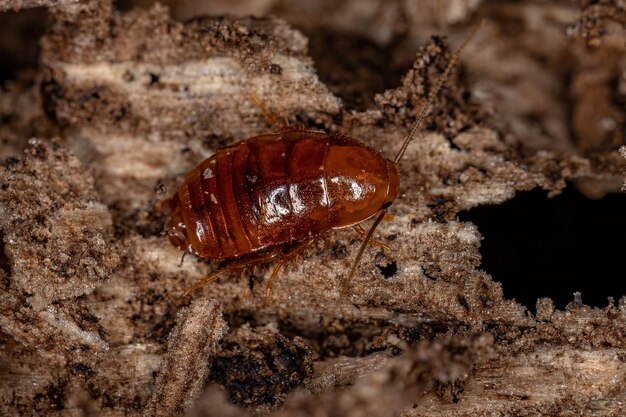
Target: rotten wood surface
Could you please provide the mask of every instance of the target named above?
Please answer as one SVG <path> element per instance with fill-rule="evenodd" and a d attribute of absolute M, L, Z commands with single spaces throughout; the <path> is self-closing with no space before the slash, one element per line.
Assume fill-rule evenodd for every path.
<path fill-rule="evenodd" d="M 50 21 L 41 40 L 40 64 L 0 88 L 0 155 L 7 158 L 0 170 L 0 284 L 0 413 L 4 415 L 203 416 L 245 416 L 253 414 L 330 416 L 623 415 L 626 381 L 626 297 L 603 308 L 586 307 L 578 297 L 562 311 L 545 298 L 528 307 L 504 297 L 501 285 L 481 269 L 479 228 L 457 220 L 458 213 L 479 205 L 503 203 L 520 191 L 542 188 L 555 196 L 570 182 L 592 198 L 622 189 L 625 162 L 617 150 L 623 142 L 626 55 L 622 3 L 524 2 L 508 4 L 474 1 L 419 1 L 317 2 L 305 9 L 296 1 L 234 2 L 181 2 L 168 7 L 131 2 L 145 7 L 118 12 L 109 0 L 93 2 L 46 2 Z M 352 230 L 334 231 L 315 243 L 281 273 L 269 300 L 262 297 L 271 268 L 263 265 L 242 276 L 226 276 L 186 298 L 183 291 L 221 265 L 181 254 L 160 235 L 165 218 L 156 207 L 173 193 L 185 173 L 220 147 L 272 129 L 249 97 L 254 92 L 274 114 L 316 129 L 340 131 L 360 139 L 389 156 L 395 154 L 418 109 L 450 58 L 450 52 L 482 17 L 487 24 L 468 48 L 401 165 L 402 193 L 376 234 L 392 250 L 368 249 L 347 298 L 340 297 L 341 284 L 361 240 Z M 21 9 L 23 2 L 6 2 L 6 8 Z M 278 16 L 249 18 L 248 13 Z M 448 39 L 429 35 L 446 32 Z M 393 263 L 396 272 L 383 273 Z"/>

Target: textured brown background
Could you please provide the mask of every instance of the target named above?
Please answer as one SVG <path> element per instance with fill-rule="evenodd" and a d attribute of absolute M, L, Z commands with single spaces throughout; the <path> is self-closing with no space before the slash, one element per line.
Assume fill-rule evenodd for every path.
<path fill-rule="evenodd" d="M 481 232 L 474 224 L 458 221 L 458 213 L 474 207 L 505 202 L 521 191 L 540 188 L 555 196 L 568 185 L 593 198 L 622 191 L 624 160 L 618 149 L 624 143 L 626 90 L 625 7 L 622 1 L 560 1 L 532 2 L 389 0 L 300 2 L 295 0 L 181 1 L 164 6 L 145 1 L 18 1 L 0 0 L 0 47 L 4 82 L 0 90 L 0 236 L 3 252 L 0 261 L 0 415 L 91 416 L 240 416 L 262 413 L 290 416 L 386 416 L 569 415 L 622 416 L 626 411 L 626 297 L 595 309 L 576 298 L 561 311 L 546 297 L 526 307 L 504 296 L 502 285 L 481 269 Z M 188 255 L 180 266 L 180 254 L 160 235 L 164 219 L 154 207 L 173 193 L 183 174 L 219 147 L 272 129 L 249 98 L 255 92 L 275 114 L 317 129 L 342 131 L 393 156 L 428 92 L 448 62 L 450 52 L 482 18 L 487 22 L 466 51 L 401 165 L 402 193 L 376 233 L 392 250 L 368 249 L 347 299 L 339 298 L 340 287 L 361 240 L 352 229 L 327 234 L 282 272 L 269 301 L 262 298 L 271 266 L 262 265 L 244 276 L 226 276 L 186 299 L 181 294 L 195 281 L 221 266 Z"/>

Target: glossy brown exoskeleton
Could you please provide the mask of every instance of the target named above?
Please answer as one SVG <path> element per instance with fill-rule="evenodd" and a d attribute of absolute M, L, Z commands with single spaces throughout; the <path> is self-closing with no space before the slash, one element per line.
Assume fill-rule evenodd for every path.
<path fill-rule="evenodd" d="M 344 284 L 344 290 L 354 274 L 364 250 L 375 229 L 398 194 L 399 180 L 397 165 L 427 112 L 433 98 L 439 91 L 457 60 L 461 50 L 477 30 L 474 30 L 454 55 L 438 83 L 432 91 L 394 161 L 385 158 L 372 148 L 357 140 L 340 134 L 314 131 L 284 126 L 279 133 L 260 135 L 219 150 L 187 174 L 186 178 L 169 204 L 171 216 L 166 226 L 167 235 L 174 246 L 203 258 L 221 260 L 244 260 L 228 271 L 269 259 L 275 253 L 283 259 L 275 269 L 268 285 L 268 292 L 280 266 L 307 242 L 329 231 L 356 225 L 378 214 L 377 218 L 367 234 Z M 218 275 L 214 274 L 193 286 L 197 288 Z"/>
<path fill-rule="evenodd" d="M 208 259 L 233 259 L 275 247 L 316 237 L 331 230 L 355 225 L 373 216 L 385 205 L 394 201 L 398 192 L 399 178 L 396 165 L 373 149 L 354 139 L 339 135 L 307 130 L 285 128 L 281 133 L 256 136 L 220 150 L 186 175 L 185 181 L 172 201 L 173 213 L 166 227 L 171 242 L 180 249 Z"/>

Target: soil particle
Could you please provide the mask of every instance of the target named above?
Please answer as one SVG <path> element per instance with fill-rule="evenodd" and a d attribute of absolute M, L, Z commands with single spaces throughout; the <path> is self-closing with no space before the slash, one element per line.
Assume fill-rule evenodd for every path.
<path fill-rule="evenodd" d="M 209 380 L 223 385 L 230 400 L 236 404 L 246 406 L 275 405 L 283 401 L 287 393 L 306 382 L 312 375 L 314 354 L 312 349 L 306 341 L 299 337 L 289 340 L 270 326 L 255 328 L 246 325 L 229 334 L 220 345 L 220 350 L 211 362 Z"/>
<path fill-rule="evenodd" d="M 0 195 L 0 226 L 4 241 L 4 252 L 7 257 L 11 286 L 26 295 L 32 304 L 43 307 L 52 302 L 82 295 L 90 292 L 110 275 L 119 264 L 120 258 L 113 239 L 111 219 L 107 208 L 100 203 L 87 168 L 70 153 L 55 143 L 32 139 L 24 157 L 11 161 L 0 170 L 0 181 L 2 188 Z"/>

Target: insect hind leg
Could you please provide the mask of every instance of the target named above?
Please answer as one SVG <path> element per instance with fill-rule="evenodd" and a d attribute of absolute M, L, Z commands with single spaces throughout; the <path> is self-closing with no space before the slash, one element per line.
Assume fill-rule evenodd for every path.
<path fill-rule="evenodd" d="M 292 248 L 287 252 L 281 255 L 279 255 L 281 258 L 277 265 L 274 268 L 270 277 L 267 284 L 265 293 L 264 298 L 265 302 L 269 300 L 274 283 L 276 279 L 281 268 L 285 267 L 287 263 L 295 257 L 310 245 L 315 239 L 310 239 L 306 241 L 299 244 Z"/>

